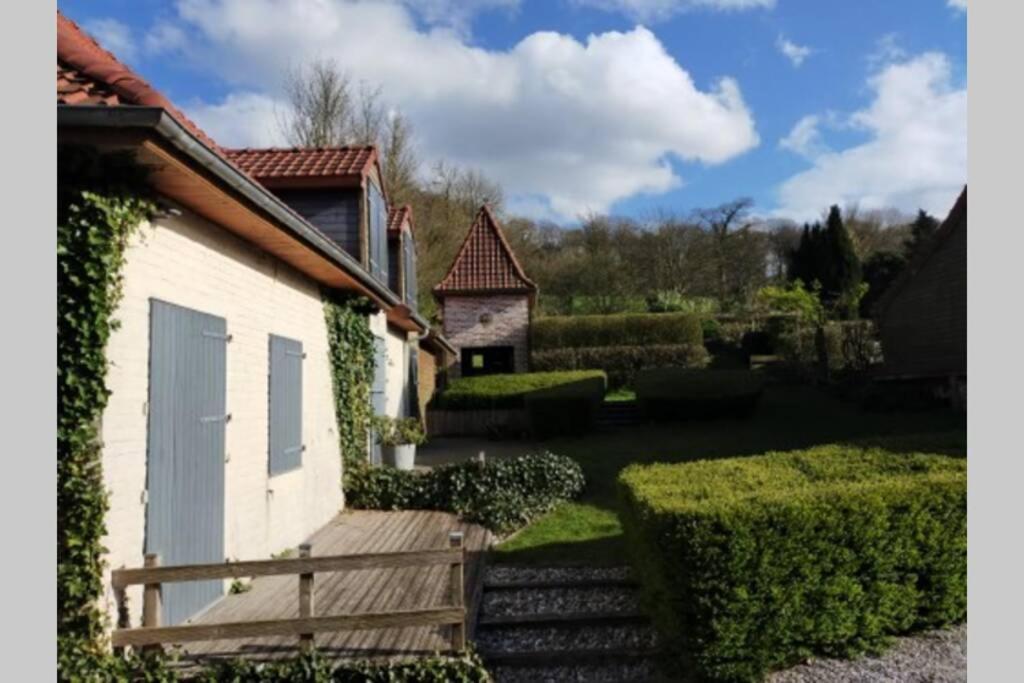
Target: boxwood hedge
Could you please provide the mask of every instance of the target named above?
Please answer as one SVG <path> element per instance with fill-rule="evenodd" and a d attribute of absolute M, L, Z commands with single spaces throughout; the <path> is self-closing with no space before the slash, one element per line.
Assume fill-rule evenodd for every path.
<path fill-rule="evenodd" d="M 354 469 L 345 480 L 346 503 L 353 508 L 386 510 L 407 509 L 443 510 L 461 515 L 498 533 L 507 533 L 526 525 L 539 516 L 551 510 L 560 502 L 574 498 L 583 491 L 584 479 L 581 466 L 569 457 L 550 453 L 542 453 L 513 458 L 487 461 L 483 463 L 472 461 L 435 467 L 428 472 L 404 471 L 386 467 L 362 467 Z"/>
<path fill-rule="evenodd" d="M 529 393 L 524 397 L 530 426 L 535 438 L 546 438 L 562 435 L 582 436 L 593 429 L 598 411 L 607 389 L 607 383 L 603 374 L 597 374 L 572 383 L 563 384 Z"/>
<path fill-rule="evenodd" d="M 962 621 L 966 615 L 966 460 L 935 454 L 897 454 L 879 449 L 835 445 L 752 457 L 668 465 L 630 466 L 618 478 L 624 528 L 648 607 L 683 672 L 697 680 L 758 681 L 767 671 L 792 665 L 812 655 L 843 656 L 880 649 L 892 635 Z"/>
<path fill-rule="evenodd" d="M 607 374 L 609 385 L 614 387 L 633 386 L 638 373 L 645 369 L 662 367 L 703 368 L 711 359 L 703 344 L 655 344 L 643 346 L 571 347 L 531 351 L 531 367 L 539 371 L 574 370 L 598 368 Z"/>
<path fill-rule="evenodd" d="M 763 391 L 763 379 L 759 374 L 746 370 L 698 370 L 675 368 L 656 368 L 639 373 L 635 385 L 638 401 L 647 418 L 658 420 L 675 420 L 697 418 L 736 417 L 749 416 L 755 408 Z"/>
<path fill-rule="evenodd" d="M 663 313 L 659 314 L 627 314 L 545 317 L 534 320 L 531 326 L 531 350 L 538 351 L 551 349 L 624 346 L 675 345 L 690 345 L 699 346 L 704 343 L 700 315 Z"/>
<path fill-rule="evenodd" d="M 430 407 L 449 410 L 524 409 L 526 395 L 538 391 L 560 386 L 596 380 L 606 381 L 605 373 L 598 370 L 565 372 L 542 372 L 511 374 L 500 374 L 459 378 L 451 381 L 446 389 L 432 400 Z"/>

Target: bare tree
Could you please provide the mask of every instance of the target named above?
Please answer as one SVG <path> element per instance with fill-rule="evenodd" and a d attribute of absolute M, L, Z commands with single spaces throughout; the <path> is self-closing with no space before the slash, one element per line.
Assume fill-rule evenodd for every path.
<path fill-rule="evenodd" d="M 394 111 L 387 119 L 382 137 L 381 146 L 382 162 L 386 184 L 392 204 L 401 205 L 411 202 L 416 188 L 416 177 L 419 164 L 414 144 L 413 130 L 410 121 L 400 112 Z"/>
<path fill-rule="evenodd" d="M 695 221 L 712 236 L 714 243 L 714 256 L 717 274 L 717 294 L 721 302 L 726 302 L 729 292 L 729 267 L 728 248 L 733 240 L 733 236 L 749 230 L 754 224 L 748 218 L 750 209 L 753 205 L 753 200 L 749 198 L 742 198 L 711 208 L 694 210 Z"/>
<path fill-rule="evenodd" d="M 292 69 L 288 73 L 284 84 L 289 110 L 284 116 L 279 116 L 279 126 L 283 135 L 291 145 L 302 147 L 320 147 L 347 144 L 350 135 L 355 107 L 350 81 L 333 60 L 320 59 Z"/>

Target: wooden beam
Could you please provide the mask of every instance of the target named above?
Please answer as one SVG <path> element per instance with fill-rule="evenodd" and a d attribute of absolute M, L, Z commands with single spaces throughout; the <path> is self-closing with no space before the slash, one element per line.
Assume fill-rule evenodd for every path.
<path fill-rule="evenodd" d="M 427 609 L 420 609 L 378 613 L 240 622 L 115 630 L 110 637 L 113 647 L 138 646 L 157 644 L 277 636 L 298 636 L 309 633 L 351 630 L 361 630 L 461 623 L 464 613 L 464 608 L 442 607 Z"/>
<path fill-rule="evenodd" d="M 367 554 L 234 562 L 221 564 L 184 565 L 152 568 L 118 569 L 112 572 L 112 587 L 119 588 L 131 585 L 193 581 L 261 576 L 303 574 L 347 570 L 447 565 L 461 562 L 462 549 L 444 549 L 440 550 L 410 551 Z"/>

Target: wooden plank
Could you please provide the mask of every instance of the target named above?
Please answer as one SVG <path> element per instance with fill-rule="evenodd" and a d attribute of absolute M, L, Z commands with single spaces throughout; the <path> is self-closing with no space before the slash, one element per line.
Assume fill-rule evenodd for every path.
<path fill-rule="evenodd" d="M 298 636 L 304 633 L 313 633 L 340 630 L 359 630 L 420 625 L 447 624 L 461 621 L 463 609 L 454 607 L 376 613 L 242 622 L 117 630 L 112 633 L 111 639 L 113 646 L 136 646 L 152 644 L 284 635 Z"/>
<path fill-rule="evenodd" d="M 118 569 L 112 572 L 112 584 L 116 589 L 131 585 L 279 575 L 291 575 L 318 572 L 409 567 L 450 564 L 460 552 L 449 549 L 410 551 L 271 560 L 244 561 L 219 564 L 185 565 L 155 568 Z"/>

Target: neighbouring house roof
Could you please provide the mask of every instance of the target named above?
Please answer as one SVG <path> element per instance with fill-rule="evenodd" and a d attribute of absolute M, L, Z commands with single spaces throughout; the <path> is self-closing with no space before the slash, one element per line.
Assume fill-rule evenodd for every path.
<path fill-rule="evenodd" d="M 933 236 L 927 247 L 911 261 L 876 304 L 873 312 L 875 319 L 881 319 L 894 301 L 939 248 L 960 228 L 966 230 L 967 222 L 967 186 L 964 186 L 953 207 Z"/>
<path fill-rule="evenodd" d="M 441 297 L 451 294 L 517 292 L 536 293 L 537 285 L 528 278 L 515 256 L 499 224 L 486 204 L 479 211 L 463 243 L 448 272 L 433 290 L 436 296 Z"/>
<path fill-rule="evenodd" d="M 372 146 L 340 146 L 333 147 L 299 148 L 249 148 L 225 150 L 227 156 L 246 172 L 261 181 L 284 178 L 362 178 L 372 167 L 377 160 L 377 149 Z"/>
<path fill-rule="evenodd" d="M 114 149 L 130 149 L 148 170 L 150 183 L 162 194 L 289 263 L 327 287 L 345 289 L 366 295 L 387 312 L 389 322 L 423 331 L 429 328 L 425 320 L 405 306 L 399 297 L 367 273 L 354 258 L 227 157 L 224 149 L 219 146 L 166 98 L 58 11 L 57 16 L 57 91 L 59 138 Z"/>
<path fill-rule="evenodd" d="M 446 354 L 450 356 L 457 356 L 457 351 L 450 341 L 446 338 L 436 329 L 431 329 L 428 334 L 420 338 L 419 344 L 421 348 L 435 356 Z"/>
<path fill-rule="evenodd" d="M 407 204 L 400 207 L 391 206 L 389 209 L 388 222 L 388 232 L 392 234 L 399 234 L 404 224 L 408 222 L 410 232 L 413 228 L 412 217 L 412 207 Z"/>

